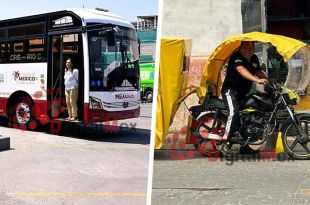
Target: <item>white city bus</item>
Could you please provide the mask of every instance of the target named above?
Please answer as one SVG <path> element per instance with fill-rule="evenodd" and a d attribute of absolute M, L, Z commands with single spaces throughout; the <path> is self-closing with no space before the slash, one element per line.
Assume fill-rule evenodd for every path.
<path fill-rule="evenodd" d="M 139 73 L 139 58 L 136 32 L 134 26 L 123 18 L 102 9 L 69 9 L 61 11 L 0 21 L 0 116 L 8 117 L 10 124 L 27 126 L 31 128 L 36 128 L 35 122 L 44 122 L 52 120 L 60 120 L 67 117 L 63 79 L 66 58 L 71 58 L 74 62 L 74 67 L 79 69 L 78 121 L 84 123 L 101 122 L 105 121 L 138 117 L 140 112 Z"/>

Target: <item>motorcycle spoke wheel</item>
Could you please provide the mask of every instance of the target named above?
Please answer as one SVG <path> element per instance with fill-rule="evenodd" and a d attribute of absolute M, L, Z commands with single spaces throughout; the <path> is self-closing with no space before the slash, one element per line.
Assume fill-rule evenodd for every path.
<path fill-rule="evenodd" d="M 290 124 L 284 131 L 283 136 L 283 143 L 285 151 L 292 157 L 296 159 L 310 159 L 310 143 L 309 139 L 310 134 L 309 131 L 310 123 L 310 119 L 301 119 L 299 124 L 298 127 L 300 130 L 303 136 L 308 136 L 308 140 L 307 141 L 303 141 L 301 142 L 298 138 L 300 135 L 297 129 L 294 124 Z"/>
<path fill-rule="evenodd" d="M 196 139 L 194 145 L 196 150 L 203 155 L 211 157 L 218 157 L 220 153 L 219 148 L 218 150 L 218 145 L 222 143 L 220 142 L 222 141 L 210 140 L 205 137 L 210 133 L 215 134 L 220 134 L 220 135 L 225 132 L 225 123 L 223 120 L 219 119 L 215 119 L 212 114 L 207 114 L 198 119 L 198 125 L 195 129 L 196 136 L 195 137 Z"/>
<path fill-rule="evenodd" d="M 308 143 L 304 144 L 301 144 L 301 145 L 307 153 L 310 153 L 309 149 L 307 145 Z"/>

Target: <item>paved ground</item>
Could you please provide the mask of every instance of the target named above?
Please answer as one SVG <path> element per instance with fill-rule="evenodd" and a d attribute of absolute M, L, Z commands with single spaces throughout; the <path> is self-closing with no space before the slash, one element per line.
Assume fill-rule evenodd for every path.
<path fill-rule="evenodd" d="M 177 133 L 171 136 L 164 145 L 164 149 L 155 151 L 153 175 L 152 205 L 179 204 L 282 204 L 286 205 L 310 204 L 310 165 L 309 161 L 288 161 L 285 154 L 281 154 L 279 159 L 267 153 L 267 159 L 263 160 L 264 154 L 260 155 L 261 158 L 249 156 L 241 156 L 233 161 L 227 161 L 222 158 L 206 158 L 194 150 L 192 145 L 186 145 L 183 143 L 185 139 L 184 133 Z M 269 142 L 268 148 L 275 146 L 276 137 Z"/>
<path fill-rule="evenodd" d="M 257 205 L 264 204 L 278 204 L 285 205 L 310 204 L 310 165 L 309 161 L 285 161 L 271 160 L 277 158 L 271 157 L 264 160 L 256 158 L 255 160 L 249 155 L 250 159 L 243 158 L 233 161 L 227 161 L 222 158 L 209 158 L 203 157 L 192 149 L 186 150 L 161 150 L 155 152 L 153 179 L 152 205 L 179 204 L 193 204 L 197 205 L 202 204 L 253 204 Z"/>
<path fill-rule="evenodd" d="M 151 104 L 143 104 L 141 112 L 141 118 L 135 119 L 118 121 L 117 133 L 110 133 L 103 132 L 96 128 L 88 128 L 88 133 L 80 133 L 75 136 L 54 135 L 43 132 L 33 132 L 25 131 L 4 127 L 0 127 L 0 135 L 11 137 L 11 150 L 0 152 L 0 205 L 45 205 L 56 204 L 69 205 L 124 204 L 145 204 L 146 200 L 148 170 L 151 112 Z M 81 131 L 79 129 L 72 126 L 69 129 Z M 130 127 L 125 129 L 118 127 L 122 124 L 123 127 Z"/>

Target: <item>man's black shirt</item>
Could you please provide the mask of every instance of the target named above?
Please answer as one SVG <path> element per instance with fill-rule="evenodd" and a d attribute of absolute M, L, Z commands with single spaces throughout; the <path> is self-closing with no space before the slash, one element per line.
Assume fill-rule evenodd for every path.
<path fill-rule="evenodd" d="M 250 90 L 252 85 L 252 81 L 246 79 L 242 76 L 239 73 L 236 68 L 238 66 L 242 66 L 246 68 L 252 75 L 255 75 L 257 71 L 261 70 L 257 56 L 254 53 L 252 56 L 250 62 L 244 57 L 242 55 L 239 50 L 230 57 L 228 64 L 227 72 L 222 88 L 222 93 L 225 92 L 230 89 L 235 91 L 241 96 L 243 96 L 247 94 Z"/>

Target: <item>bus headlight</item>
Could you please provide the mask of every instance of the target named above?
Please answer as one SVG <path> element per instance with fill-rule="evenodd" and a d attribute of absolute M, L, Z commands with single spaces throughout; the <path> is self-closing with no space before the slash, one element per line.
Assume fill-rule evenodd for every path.
<path fill-rule="evenodd" d="M 100 99 L 98 98 L 97 98 L 90 96 L 90 108 L 95 109 L 102 109 L 102 103 Z"/>

